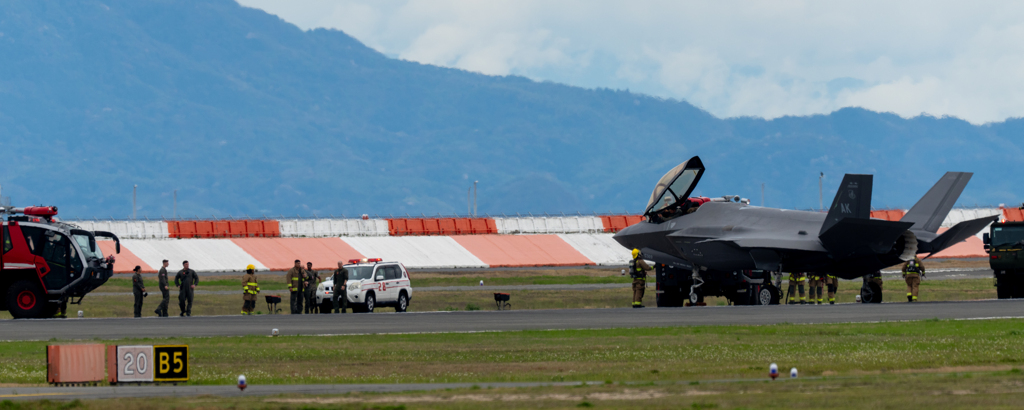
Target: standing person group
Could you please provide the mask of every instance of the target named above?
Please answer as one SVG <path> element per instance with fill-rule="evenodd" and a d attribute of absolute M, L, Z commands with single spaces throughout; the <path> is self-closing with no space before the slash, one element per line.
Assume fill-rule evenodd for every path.
<path fill-rule="evenodd" d="M 179 297 L 180 316 L 191 316 L 191 311 L 195 287 L 199 282 L 198 274 L 193 270 L 189 268 L 189 261 L 184 261 L 182 270 L 178 271 L 174 279 L 174 283 L 179 289 Z M 159 317 L 168 317 L 168 308 L 170 296 L 168 275 L 167 268 L 169 264 L 167 259 L 163 259 L 161 268 L 157 274 L 158 286 L 162 296 L 162 300 L 154 312 Z M 132 288 L 134 299 L 134 317 L 141 318 L 143 299 L 148 295 L 141 274 L 141 266 L 137 266 L 133 269 Z"/>
<path fill-rule="evenodd" d="M 317 313 L 320 306 L 316 306 L 316 291 L 319 284 L 322 280 L 318 271 L 313 269 L 312 262 L 307 262 L 305 268 L 303 268 L 300 260 L 296 259 L 292 268 L 287 272 L 285 277 L 286 285 L 290 292 L 290 302 L 291 314 L 304 314 Z M 339 262 L 339 269 L 344 270 L 341 262 Z M 334 309 L 337 310 L 336 304 Z M 347 271 L 345 275 L 347 279 Z"/>

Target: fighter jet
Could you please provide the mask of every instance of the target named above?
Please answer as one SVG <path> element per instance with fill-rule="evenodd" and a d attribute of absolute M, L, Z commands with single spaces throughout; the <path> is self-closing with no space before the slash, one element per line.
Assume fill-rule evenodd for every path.
<path fill-rule="evenodd" d="M 644 258 L 665 265 L 692 269 L 693 285 L 700 286 L 701 276 L 716 272 L 733 274 L 752 271 L 783 272 L 804 272 L 831 275 L 846 279 L 854 279 L 912 259 L 918 254 L 932 255 L 972 236 L 998 218 L 994 216 L 962 222 L 938 235 L 938 229 L 971 178 L 971 173 L 947 172 L 900 221 L 888 221 L 870 218 L 872 175 L 846 174 L 827 213 L 768 208 L 750 205 L 748 201 L 733 195 L 717 198 L 689 197 L 705 172 L 705 168 L 699 157 L 695 156 L 670 170 L 657 182 L 644 213 L 645 220 L 618 232 L 613 239 L 628 249 L 639 249 Z"/>

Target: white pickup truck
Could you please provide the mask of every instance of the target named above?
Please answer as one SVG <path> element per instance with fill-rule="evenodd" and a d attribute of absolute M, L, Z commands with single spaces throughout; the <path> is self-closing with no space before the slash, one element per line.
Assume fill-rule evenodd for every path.
<path fill-rule="evenodd" d="M 348 305 L 355 312 L 364 312 L 371 313 L 377 308 L 383 306 L 393 306 L 397 312 L 405 312 L 411 299 L 412 293 L 411 281 L 407 269 L 399 262 L 384 262 L 380 259 L 363 259 L 361 260 L 351 260 L 343 267 L 349 272 L 349 280 L 347 286 Z M 316 300 L 320 308 L 321 313 L 327 313 L 333 310 L 332 299 L 334 284 L 329 275 L 326 280 L 320 283 L 316 292 Z"/>

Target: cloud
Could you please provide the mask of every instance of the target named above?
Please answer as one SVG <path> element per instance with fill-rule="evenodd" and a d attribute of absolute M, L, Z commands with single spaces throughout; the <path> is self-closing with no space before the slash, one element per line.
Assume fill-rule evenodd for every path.
<path fill-rule="evenodd" d="M 581 86 L 626 89 L 662 97 L 684 99 L 722 117 L 748 115 L 770 117 L 824 113 L 850 105 L 909 116 L 925 113 L 936 116 L 954 115 L 978 124 L 1024 115 L 1024 22 L 1024 3 L 1008 1 L 861 1 L 827 2 L 793 0 L 731 2 L 650 0 L 646 1 L 568 0 L 556 2 L 533 0 L 506 1 L 436 0 L 239 0 L 242 5 L 261 8 L 305 29 L 325 27 L 343 30 L 375 49 L 404 59 L 497 75 L 511 74 Z"/>

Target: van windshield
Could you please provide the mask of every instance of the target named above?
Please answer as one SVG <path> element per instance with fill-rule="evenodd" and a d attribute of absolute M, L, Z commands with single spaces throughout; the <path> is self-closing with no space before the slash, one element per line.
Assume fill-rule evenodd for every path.
<path fill-rule="evenodd" d="M 373 271 L 373 266 L 347 266 L 344 268 L 348 271 L 350 280 L 356 280 L 371 279 Z"/>

